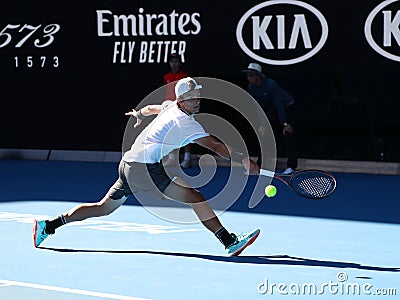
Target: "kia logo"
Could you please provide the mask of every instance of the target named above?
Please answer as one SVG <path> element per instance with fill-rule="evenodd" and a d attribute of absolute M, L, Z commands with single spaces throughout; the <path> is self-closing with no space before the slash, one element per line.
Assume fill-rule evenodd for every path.
<path fill-rule="evenodd" d="M 365 24 L 364 31 L 366 38 L 369 44 L 376 52 L 385 57 L 392 60 L 400 62 L 400 57 L 388 52 L 389 48 L 396 46 L 400 46 L 400 31 L 399 27 L 400 23 L 400 11 L 383 10 L 384 8 L 399 0 L 388 0 L 379 4 L 376 8 L 372 10 L 367 19 Z M 377 27 L 382 30 L 382 38 L 380 46 L 378 44 L 375 40 L 372 34 L 371 30 L 374 20 L 376 21 L 377 25 L 382 25 Z M 377 23 L 379 19 L 383 23 Z M 381 12 L 383 14 L 377 14 Z"/>
<path fill-rule="evenodd" d="M 322 14 L 314 7 L 304 2 L 293 0 L 272 0 L 258 4 L 246 12 L 241 18 L 238 23 L 236 33 L 237 40 L 241 48 L 247 55 L 260 62 L 272 65 L 288 65 L 301 62 L 310 58 L 320 51 L 327 39 L 328 35 L 328 25 L 326 20 Z M 273 57 L 272 52 L 281 52 L 284 57 Z M 244 26 L 252 33 L 244 38 Z M 320 29 L 316 30 L 314 24 L 320 26 Z M 291 6 L 290 10 L 284 10 L 285 7 Z M 304 12 L 294 13 L 298 10 L 302 10 Z M 292 9 L 294 5 L 297 9 Z M 318 32 L 316 37 L 314 32 Z"/>

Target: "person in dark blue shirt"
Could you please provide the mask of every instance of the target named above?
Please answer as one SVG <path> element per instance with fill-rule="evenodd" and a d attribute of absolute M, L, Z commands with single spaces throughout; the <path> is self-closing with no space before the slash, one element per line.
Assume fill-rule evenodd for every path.
<path fill-rule="evenodd" d="M 287 158 L 287 167 L 283 172 L 283 174 L 291 174 L 297 167 L 298 162 L 295 137 L 294 132 L 294 111 L 295 103 L 294 99 L 289 93 L 279 86 L 277 82 L 272 79 L 265 76 L 260 65 L 256 63 L 250 63 L 247 68 L 242 71 L 246 74 L 248 82 L 248 91 L 259 104 L 270 121 L 271 125 L 278 143 L 280 137 L 283 137 Z M 260 126 L 258 130 L 261 136 L 263 136 L 265 132 L 265 128 Z"/>

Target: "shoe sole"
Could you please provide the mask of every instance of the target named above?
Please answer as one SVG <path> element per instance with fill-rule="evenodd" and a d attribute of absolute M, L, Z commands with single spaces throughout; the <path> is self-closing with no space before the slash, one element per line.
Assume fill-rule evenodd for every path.
<path fill-rule="evenodd" d="M 33 244 L 35 248 L 37 248 L 36 243 L 36 239 L 37 225 L 37 221 L 38 220 L 34 219 L 33 232 L 32 231 L 33 237 Z"/>
<path fill-rule="evenodd" d="M 246 243 L 244 247 L 243 247 L 239 250 L 230 255 L 231 256 L 237 256 L 243 252 L 243 250 L 244 250 L 254 242 L 259 235 L 260 234 L 260 230 L 259 229 L 256 235 L 255 235 Z"/>

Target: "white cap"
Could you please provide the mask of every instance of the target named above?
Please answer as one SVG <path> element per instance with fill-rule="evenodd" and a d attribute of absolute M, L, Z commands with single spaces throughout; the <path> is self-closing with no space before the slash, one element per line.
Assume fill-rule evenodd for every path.
<path fill-rule="evenodd" d="M 243 72 L 254 73 L 255 73 L 261 76 L 265 77 L 264 73 L 262 72 L 262 68 L 260 64 L 255 63 L 251 63 L 249 64 L 247 69 L 243 70 Z"/>
<path fill-rule="evenodd" d="M 189 77 L 185 77 L 187 78 L 180 79 L 177 83 L 175 87 L 175 93 L 177 98 L 178 98 L 184 94 L 192 90 L 197 90 L 202 89 L 202 85 L 198 85 L 196 81 L 193 78 Z"/>

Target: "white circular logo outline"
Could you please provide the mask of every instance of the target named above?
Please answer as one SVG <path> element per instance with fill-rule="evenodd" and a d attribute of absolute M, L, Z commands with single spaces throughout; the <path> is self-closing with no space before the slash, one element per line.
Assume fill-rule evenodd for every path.
<path fill-rule="evenodd" d="M 276 65 L 288 65 L 298 63 L 308 59 L 313 56 L 318 52 L 319 52 L 324 45 L 327 39 L 329 30 L 327 21 L 320 11 L 314 7 L 308 4 L 301 1 L 293 0 L 271 0 L 259 4 L 255 6 L 246 12 L 241 18 L 238 23 L 236 33 L 237 41 L 244 52 L 251 57 L 259 61 L 267 64 Z M 317 45 L 309 52 L 297 58 L 286 60 L 274 60 L 262 57 L 252 52 L 246 45 L 243 40 L 242 33 L 243 25 L 247 20 L 249 16 L 258 10 L 265 7 L 275 5 L 277 4 L 283 4 L 296 5 L 304 8 L 310 11 L 317 17 L 321 24 L 322 29 L 322 33 L 321 38 Z"/>
<path fill-rule="evenodd" d="M 379 54 L 387 58 L 395 61 L 400 62 L 400 57 L 390 53 L 382 49 L 375 41 L 372 36 L 371 29 L 372 23 L 375 17 L 378 13 L 380 11 L 385 7 L 399 0 L 387 0 L 377 5 L 379 6 L 375 7 L 368 16 L 364 27 L 364 33 L 367 41 L 372 48 Z"/>

